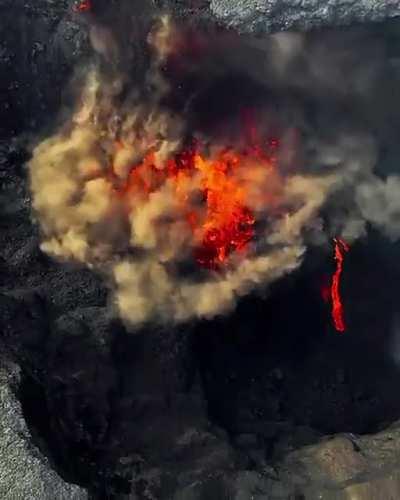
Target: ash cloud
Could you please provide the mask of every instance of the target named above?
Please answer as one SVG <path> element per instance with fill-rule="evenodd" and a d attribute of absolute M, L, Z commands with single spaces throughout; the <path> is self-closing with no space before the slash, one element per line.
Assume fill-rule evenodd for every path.
<path fill-rule="evenodd" d="M 350 243 L 363 235 L 368 221 L 393 238 L 399 238 L 396 192 L 400 182 L 396 175 L 383 180 L 373 173 L 378 161 L 378 141 L 369 125 L 375 115 L 364 108 L 379 88 L 383 68 L 381 47 L 361 32 L 344 36 L 328 34 L 321 40 L 311 35 L 282 33 L 259 40 L 210 30 L 206 35 L 172 23 L 168 16 L 161 16 L 147 37 L 149 60 L 139 80 L 130 74 L 136 63 L 120 33 L 121 19 L 94 18 L 91 22 L 91 40 L 100 60 L 86 68 L 87 76 L 71 119 L 58 132 L 36 145 L 30 165 L 33 207 L 43 232 L 42 250 L 58 259 L 81 262 L 103 274 L 112 288 L 117 312 L 133 330 L 147 322 L 173 323 L 228 313 L 243 295 L 262 289 L 299 266 L 309 245 L 324 245 L 331 237 L 341 235 Z M 205 231 L 188 223 L 188 211 L 207 224 L 210 210 L 198 194 L 211 191 L 223 150 L 239 151 L 251 140 L 253 124 L 259 140 L 278 135 L 280 146 L 273 160 L 241 154 L 238 167 L 222 180 L 227 184 L 218 196 L 231 191 L 236 201 L 225 210 L 232 211 L 240 201 L 254 214 L 257 228 L 243 251 L 232 251 L 219 268 L 201 269 L 194 264 L 193 254 L 202 243 Z M 190 174 L 171 177 L 163 174 L 170 161 L 188 147 L 188 138 L 195 138 L 201 145 Z M 241 108 L 255 110 L 248 128 L 240 116 Z M 147 192 L 148 171 L 163 179 Z M 237 77 L 245 84 L 232 92 Z M 124 9 L 124 24 L 131 18 Z"/>

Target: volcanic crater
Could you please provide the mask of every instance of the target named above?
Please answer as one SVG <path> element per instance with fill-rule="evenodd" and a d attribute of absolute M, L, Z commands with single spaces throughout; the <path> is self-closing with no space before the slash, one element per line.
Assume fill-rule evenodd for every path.
<path fill-rule="evenodd" d="M 238 1 L 231 12 L 226 2 L 142 2 L 89 0 L 74 2 L 40 0 L 36 2 L 1 2 L 1 76 L 0 205 L 0 361 L 0 453 L 0 497 L 7 499 L 102 499 L 163 500 L 400 498 L 400 403 L 396 397 L 400 373 L 400 325 L 397 296 L 400 290 L 398 176 L 400 113 L 400 23 L 393 2 L 385 2 L 381 12 L 364 5 L 345 14 L 320 17 L 317 10 L 280 10 L 251 15 L 248 3 Z"/>

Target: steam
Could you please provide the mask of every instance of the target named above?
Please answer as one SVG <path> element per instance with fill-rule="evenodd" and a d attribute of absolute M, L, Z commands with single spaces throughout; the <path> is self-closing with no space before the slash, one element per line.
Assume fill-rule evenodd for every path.
<path fill-rule="evenodd" d="M 284 147 L 276 161 L 257 160 L 253 157 L 241 157 L 240 165 L 232 175 L 248 208 L 262 224 L 254 239 L 248 243 L 244 252 L 232 252 L 220 269 L 201 269 L 193 265 L 193 253 L 200 243 L 199 237 L 187 221 L 187 208 L 203 219 L 207 208 L 198 200 L 198 192 L 204 189 L 204 169 L 219 158 L 226 145 L 221 137 L 208 136 L 205 130 L 191 130 L 191 111 L 174 111 L 164 103 L 173 89 L 162 71 L 176 44 L 178 33 L 168 17 L 162 17 L 149 37 L 152 59 L 145 78 L 146 93 L 134 89 L 126 95 L 127 74 L 106 75 L 95 65 L 90 67 L 73 116 L 62 129 L 36 146 L 30 166 L 33 207 L 43 233 L 42 250 L 57 259 L 80 262 L 103 274 L 113 288 L 115 305 L 120 315 L 132 329 L 148 322 L 182 322 L 197 318 L 209 318 L 232 311 L 239 298 L 257 289 L 262 289 L 298 267 L 308 246 L 325 243 L 333 234 L 341 234 L 350 241 L 362 235 L 367 220 L 381 228 L 391 237 L 398 238 L 400 231 L 397 215 L 400 205 L 396 196 L 400 183 L 397 177 L 380 180 L 372 173 L 376 160 L 375 143 L 367 133 L 355 127 L 350 130 L 339 126 L 337 133 L 327 137 L 309 133 L 306 141 L 307 151 L 302 153 L 289 139 L 293 152 Z M 302 76 L 294 69 L 299 58 L 305 59 L 306 40 L 299 35 L 273 35 L 267 48 L 259 44 L 271 70 L 271 85 L 279 86 L 291 73 L 293 86 L 317 88 L 322 93 L 333 84 L 322 77 L 315 59 Z M 196 137 L 205 144 L 195 160 L 196 169 L 178 182 L 166 176 L 156 189 L 149 192 L 131 187 L 132 166 L 151 164 L 161 174 L 170 160 L 182 150 L 189 135 Z M 108 60 L 117 53 L 117 45 L 109 29 L 92 29 L 92 41 L 96 50 Z M 283 145 L 293 132 L 287 123 L 281 128 Z M 366 88 L 362 81 L 364 77 L 357 69 L 356 78 L 362 94 Z M 270 117 L 261 115 L 260 128 L 268 129 Z M 262 68 L 256 77 L 262 82 L 265 78 Z M 255 68 L 249 63 L 247 72 L 254 76 Z M 305 122 L 302 113 L 298 122 Z"/>
<path fill-rule="evenodd" d="M 360 185 L 356 191 L 356 199 L 363 217 L 378 229 L 382 231 L 387 237 L 393 241 L 399 240 L 400 234 L 400 177 L 392 175 L 384 180 L 375 178 L 373 182 L 367 182 Z"/>

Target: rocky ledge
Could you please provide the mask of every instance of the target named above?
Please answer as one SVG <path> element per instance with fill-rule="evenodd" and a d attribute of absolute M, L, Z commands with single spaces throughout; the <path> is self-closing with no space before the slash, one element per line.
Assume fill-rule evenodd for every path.
<path fill-rule="evenodd" d="M 349 25 L 356 23 L 365 23 L 382 20 L 400 15 L 400 6 L 398 0 L 329 0 L 325 1 L 317 0 L 244 0 L 240 1 L 220 0 L 210 0 L 210 10 L 213 16 L 220 22 L 229 27 L 242 32 L 258 34 L 291 29 L 307 30 L 327 26 Z"/>

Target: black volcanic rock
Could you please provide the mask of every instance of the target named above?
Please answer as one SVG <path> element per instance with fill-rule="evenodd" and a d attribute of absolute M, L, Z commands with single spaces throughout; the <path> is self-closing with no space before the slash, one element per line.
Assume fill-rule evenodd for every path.
<path fill-rule="evenodd" d="M 58 1 L 44 0 L 27 1 L 19 0 L 15 1 L 1 0 L 0 5 L 0 71 L 2 76 L 0 83 L 0 136 L 8 137 L 23 130 L 37 133 L 39 123 L 41 130 L 45 121 L 55 114 L 59 107 L 61 94 L 71 73 L 72 67 L 87 54 L 89 45 L 86 32 L 71 14 L 70 3 L 65 0 Z"/>
<path fill-rule="evenodd" d="M 291 29 L 307 30 L 327 26 L 348 25 L 354 23 L 365 23 L 382 20 L 400 15 L 400 6 L 397 0 L 308 0 L 304 1 L 290 0 L 243 0 L 234 2 L 230 0 L 210 0 L 210 11 L 217 20 L 226 26 L 242 32 L 258 34 Z"/>
<path fill-rule="evenodd" d="M 5 499 L 24 499 L 33 498 L 43 500 L 86 500 L 88 496 L 85 490 L 75 485 L 70 484 L 60 477 L 54 470 L 54 466 L 46 455 L 37 446 L 37 438 L 33 436 L 26 423 L 21 404 L 17 397 L 20 384 L 21 373 L 18 367 L 9 362 L 5 363 L 5 358 L 3 353 L 0 370 L 0 498 Z"/>
<path fill-rule="evenodd" d="M 78 464 L 83 461 L 82 468 L 89 465 L 91 455 L 103 444 L 109 425 L 111 410 L 112 393 L 116 385 L 116 372 L 109 355 L 106 342 L 113 324 L 103 317 L 103 310 L 94 307 L 95 311 L 78 310 L 60 317 L 53 326 L 51 337 L 47 343 L 46 358 L 46 399 L 52 419 L 54 436 L 62 436 L 58 447 L 63 450 L 65 462 L 75 449 Z M 96 317 L 91 321 L 94 313 Z"/>

